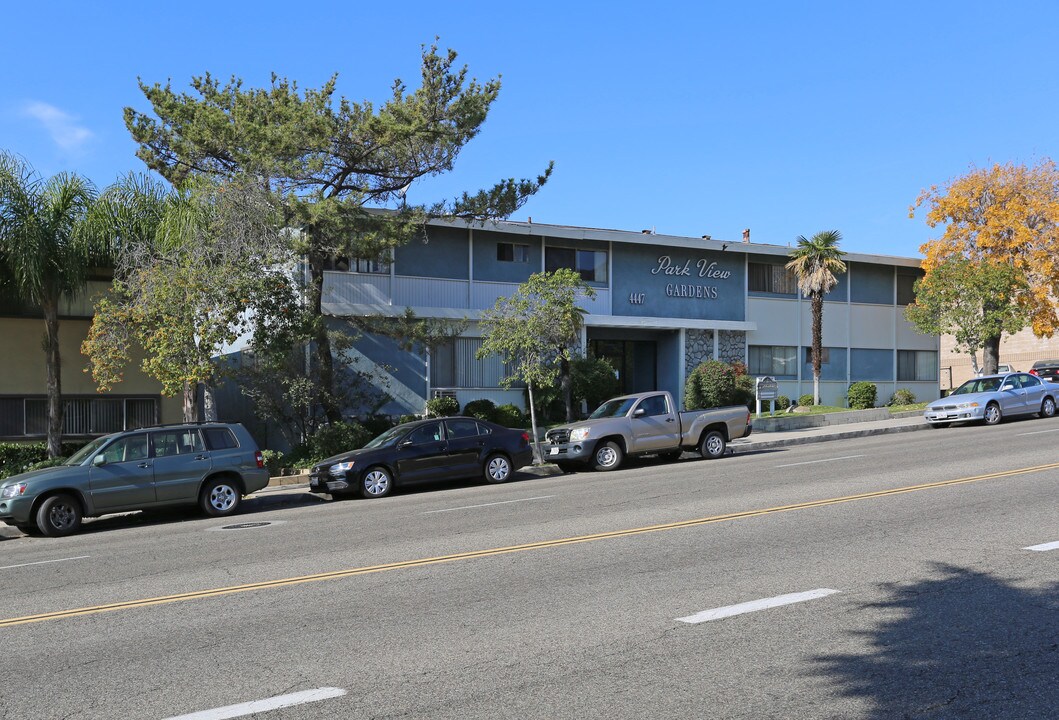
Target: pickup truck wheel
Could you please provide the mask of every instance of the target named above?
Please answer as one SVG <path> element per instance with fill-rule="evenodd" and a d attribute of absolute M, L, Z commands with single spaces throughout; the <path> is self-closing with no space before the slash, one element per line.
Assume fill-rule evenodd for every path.
<path fill-rule="evenodd" d="M 623 459 L 623 453 L 621 447 L 616 443 L 612 441 L 607 441 L 598 445 L 595 450 L 593 456 L 593 467 L 598 471 L 610 471 L 616 469 L 621 463 Z"/>
<path fill-rule="evenodd" d="M 699 448 L 700 453 L 703 458 L 710 459 L 715 459 L 723 456 L 726 448 L 726 442 L 722 433 L 718 431 L 714 430 L 708 432 L 702 439 Z"/>

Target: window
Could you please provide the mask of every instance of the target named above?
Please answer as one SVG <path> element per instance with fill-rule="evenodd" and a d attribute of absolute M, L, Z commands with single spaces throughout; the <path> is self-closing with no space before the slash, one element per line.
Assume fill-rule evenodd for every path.
<path fill-rule="evenodd" d="M 390 266 L 388 262 L 377 259 L 371 259 L 355 257 L 334 257 L 324 262 L 324 269 L 345 272 L 371 273 L 378 274 L 388 274 L 390 271 Z"/>
<path fill-rule="evenodd" d="M 898 274 L 896 279 L 897 301 L 897 305 L 907 305 L 915 303 L 914 283 L 919 279 L 918 276 Z"/>
<path fill-rule="evenodd" d="M 748 291 L 790 295 L 796 295 L 798 291 L 797 280 L 795 273 L 786 269 L 784 265 L 749 262 L 748 267 Z"/>
<path fill-rule="evenodd" d="M 571 248 L 553 247 L 545 247 L 545 272 L 551 272 L 564 268 L 571 269 L 578 272 L 583 280 L 587 282 L 594 282 L 603 283 L 607 282 L 607 255 L 606 251 L 580 250 Z"/>
<path fill-rule="evenodd" d="M 638 408 L 643 410 L 645 416 L 660 416 L 668 414 L 668 410 L 665 396 L 661 395 L 657 395 L 648 397 L 642 400 Z"/>
<path fill-rule="evenodd" d="M 481 360 L 476 360 L 476 353 L 483 343 L 482 338 L 456 338 L 451 341 L 443 343 L 431 350 L 430 361 L 430 380 L 432 388 L 501 388 L 501 380 L 509 374 L 498 355 L 491 355 Z"/>
<path fill-rule="evenodd" d="M 239 447 L 233 432 L 227 428 L 219 427 L 221 428 L 205 428 L 203 431 L 205 438 L 206 446 L 211 450 L 220 450 Z"/>
<path fill-rule="evenodd" d="M 822 365 L 830 364 L 830 348 L 826 347 L 821 347 L 821 352 L 820 356 Z M 810 347 L 805 347 L 805 363 L 811 365 L 813 361 L 812 348 Z"/>
<path fill-rule="evenodd" d="M 748 371 L 751 375 L 760 376 L 776 376 L 797 377 L 797 348 L 793 346 L 748 346 Z"/>
<path fill-rule="evenodd" d="M 64 397 L 63 402 L 63 435 L 82 436 L 99 435 L 158 424 L 158 400 L 150 398 L 135 398 L 109 395 L 88 397 Z M 47 399 L 42 396 L 0 398 L 0 436 L 5 437 L 43 436 L 47 434 Z"/>
<path fill-rule="evenodd" d="M 855 381 L 887 381 L 891 382 L 894 380 L 893 351 L 886 349 L 873 349 L 851 348 L 850 353 L 850 380 Z"/>
<path fill-rule="evenodd" d="M 112 463 L 142 460 L 148 458 L 147 437 L 144 433 L 119 439 L 108 446 L 102 454 L 107 463 Z"/>
<path fill-rule="evenodd" d="M 186 429 L 152 433 L 152 439 L 155 457 L 163 457 L 200 452 L 204 450 L 203 442 L 198 432 L 192 429 Z"/>
<path fill-rule="evenodd" d="M 898 356 L 897 381 L 938 381 L 938 364 L 937 351 L 912 351 L 898 350 Z"/>
<path fill-rule="evenodd" d="M 478 423 L 472 420 L 462 419 L 455 419 L 445 421 L 447 428 L 448 438 L 453 439 L 471 437 L 475 437 L 481 434 Z"/>
<path fill-rule="evenodd" d="M 440 441 L 443 437 L 440 422 L 435 422 L 420 426 L 411 431 L 405 440 L 414 444 L 422 444 Z"/>
<path fill-rule="evenodd" d="M 513 262 L 524 263 L 528 262 L 529 250 L 529 245 L 525 244 L 520 244 L 497 242 L 497 260 L 503 262 Z"/>

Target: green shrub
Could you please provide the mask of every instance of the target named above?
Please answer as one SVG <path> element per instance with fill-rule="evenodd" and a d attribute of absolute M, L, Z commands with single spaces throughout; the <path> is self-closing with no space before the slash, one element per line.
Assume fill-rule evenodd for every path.
<path fill-rule="evenodd" d="M 740 402 L 737 395 L 735 370 L 729 364 L 716 360 L 709 360 L 696 367 L 687 379 L 685 386 L 685 405 L 688 410 L 725 406 Z"/>
<path fill-rule="evenodd" d="M 359 423 L 344 421 L 320 427 L 305 443 L 294 450 L 286 460 L 295 466 L 305 467 L 329 457 L 360 448 L 374 437 Z"/>
<path fill-rule="evenodd" d="M 64 460 L 82 447 L 84 443 L 63 443 L 61 449 L 61 457 L 49 460 L 47 456 L 47 447 L 44 442 L 36 443 L 0 443 L 0 479 L 41 467 L 48 467 L 60 464 Z"/>
<path fill-rule="evenodd" d="M 738 374 L 738 371 L 735 378 L 735 393 L 731 404 L 745 404 L 749 410 L 753 411 L 756 407 L 756 381 L 752 376 L 745 374 Z M 733 364 L 733 371 L 737 369 Z"/>
<path fill-rule="evenodd" d="M 462 413 L 467 416 L 485 420 L 493 421 L 496 414 L 496 405 L 490 399 L 479 399 L 468 402 L 464 407 Z"/>
<path fill-rule="evenodd" d="M 372 438 L 377 436 L 388 430 L 396 424 L 389 415 L 372 415 L 360 421 L 361 424 Z"/>
<path fill-rule="evenodd" d="M 587 406 L 590 413 L 605 401 L 622 393 L 621 383 L 612 364 L 606 358 L 575 358 L 571 363 L 571 377 L 573 401 L 578 407 L 583 401 Z"/>
<path fill-rule="evenodd" d="M 865 409 L 875 407 L 877 396 L 877 388 L 874 383 L 861 381 L 854 383 L 849 387 L 847 398 L 851 409 Z"/>
<path fill-rule="evenodd" d="M 905 389 L 898 389 L 892 396 L 888 405 L 910 405 L 916 403 L 916 396 L 911 390 Z"/>
<path fill-rule="evenodd" d="M 805 406 L 814 406 L 814 395 L 810 393 L 801 395 L 798 399 L 798 405 Z"/>
<path fill-rule="evenodd" d="M 397 420 L 397 424 L 403 424 L 421 419 L 421 417 L 417 415 L 411 414 L 406 414 L 400 416 Z"/>
<path fill-rule="evenodd" d="M 494 422 L 502 426 L 512 428 L 523 428 L 527 426 L 527 421 L 523 412 L 516 406 L 512 404 L 505 404 L 499 406 L 495 409 Z"/>
<path fill-rule="evenodd" d="M 434 417 L 445 417 L 458 415 L 460 410 L 459 405 L 456 399 L 448 396 L 440 396 L 429 399 L 426 404 L 427 416 Z"/>
<path fill-rule="evenodd" d="M 781 395 L 776 398 L 774 402 L 774 407 L 778 410 L 784 410 L 788 409 L 791 405 L 791 400 L 789 397 Z"/>
<path fill-rule="evenodd" d="M 262 451 L 263 461 L 271 476 L 277 476 L 281 468 L 286 467 L 285 463 L 285 457 L 282 452 L 274 450 L 267 449 Z"/>

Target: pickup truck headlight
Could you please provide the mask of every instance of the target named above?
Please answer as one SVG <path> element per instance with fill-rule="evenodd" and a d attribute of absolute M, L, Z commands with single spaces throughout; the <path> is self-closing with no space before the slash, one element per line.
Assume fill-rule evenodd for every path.
<path fill-rule="evenodd" d="M 27 483 L 19 483 L 10 485 L 3 488 L 2 492 L 0 492 L 0 497 L 5 498 L 11 498 L 20 496 L 25 492 L 28 486 Z"/>
<path fill-rule="evenodd" d="M 573 429 L 570 434 L 570 441 L 575 442 L 583 441 L 588 437 L 589 433 L 589 428 L 585 427 Z"/>
<path fill-rule="evenodd" d="M 331 465 L 329 469 L 329 473 L 334 476 L 339 476 L 351 470 L 354 466 L 354 461 L 345 461 L 347 462 L 342 462 Z"/>

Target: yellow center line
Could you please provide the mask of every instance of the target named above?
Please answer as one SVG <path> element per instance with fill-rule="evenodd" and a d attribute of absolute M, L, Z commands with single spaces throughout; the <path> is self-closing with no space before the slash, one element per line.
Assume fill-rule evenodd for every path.
<path fill-rule="evenodd" d="M 0 620 L 0 628 L 178 602 L 350 577 L 369 574 L 500 555 L 679 529 L 798 510 L 802 510 L 976 482 L 1059 469 L 1059 462 L 1036 466 L 948 480 L 760 509 L 737 512 L 654 525 L 453 554 L 423 558 L 252 583 L 59 611 Z"/>

